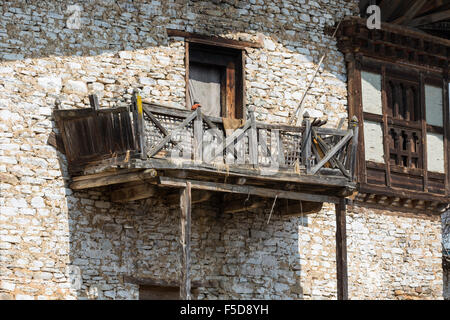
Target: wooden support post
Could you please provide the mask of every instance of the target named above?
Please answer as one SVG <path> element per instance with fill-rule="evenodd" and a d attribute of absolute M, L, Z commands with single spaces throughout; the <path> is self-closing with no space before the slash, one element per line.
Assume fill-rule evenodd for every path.
<path fill-rule="evenodd" d="M 310 117 L 308 112 L 306 112 L 303 117 L 303 125 L 305 129 L 303 133 L 301 148 L 302 148 L 301 153 L 302 160 L 302 164 L 305 166 L 307 174 L 309 174 L 311 170 L 311 160 L 310 162 L 311 154 L 311 124 Z"/>
<path fill-rule="evenodd" d="M 336 256 L 337 278 L 337 296 L 338 300 L 348 300 L 348 283 L 347 260 L 347 254 L 346 231 L 346 206 L 345 199 L 341 199 L 339 203 L 335 205 L 336 215 Z"/>
<path fill-rule="evenodd" d="M 190 245 L 191 223 L 191 182 L 186 182 L 186 186 L 180 190 L 180 198 L 181 220 L 181 235 L 182 255 L 180 293 L 180 298 L 183 300 L 191 300 L 191 290 L 190 267 Z"/>

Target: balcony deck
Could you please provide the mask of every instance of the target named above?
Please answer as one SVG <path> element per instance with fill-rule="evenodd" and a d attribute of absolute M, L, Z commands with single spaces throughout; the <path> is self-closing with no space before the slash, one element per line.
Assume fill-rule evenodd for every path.
<path fill-rule="evenodd" d="M 99 109 L 96 97 L 90 96 L 91 108 L 76 110 L 55 110 L 55 118 L 61 133 L 72 181 L 70 187 L 76 190 L 111 185 L 123 185 L 140 181 L 164 187 L 179 187 L 188 181 L 196 189 L 219 192 L 249 194 L 271 198 L 275 197 L 305 201 L 338 203 L 340 198 L 350 195 L 355 189 L 354 173 L 358 128 L 356 120 L 350 122 L 348 130 L 321 127 L 320 121 L 305 116 L 302 127 L 256 122 L 254 111 L 248 111 L 247 119 L 237 128 L 225 131 L 223 119 L 204 115 L 199 108 L 194 111 L 177 109 L 142 102 L 136 95 L 130 108 Z M 128 197 L 135 200 L 136 196 Z"/>

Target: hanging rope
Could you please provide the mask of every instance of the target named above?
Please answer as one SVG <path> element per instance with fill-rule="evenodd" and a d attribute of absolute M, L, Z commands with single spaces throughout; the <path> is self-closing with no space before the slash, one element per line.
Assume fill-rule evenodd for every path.
<path fill-rule="evenodd" d="M 274 209 L 277 199 L 278 195 L 276 195 L 273 203 L 272 206 L 269 216 L 267 223 L 268 225 L 269 223 Z"/>

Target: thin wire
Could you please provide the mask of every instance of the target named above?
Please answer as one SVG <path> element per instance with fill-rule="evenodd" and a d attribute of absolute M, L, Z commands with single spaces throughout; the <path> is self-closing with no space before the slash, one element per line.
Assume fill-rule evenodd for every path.
<path fill-rule="evenodd" d="M 290 126 L 299 113 L 300 113 L 300 115 L 297 123 L 300 122 L 303 116 L 301 113 L 302 113 L 304 108 L 304 104 L 303 103 L 309 90 L 311 87 L 321 67 L 324 60 L 329 53 L 331 49 L 331 46 L 328 46 L 324 54 L 321 58 L 313 76 L 303 94 L 299 105 L 291 117 L 288 122 Z M 339 22 L 332 36 L 332 38 L 334 38 L 343 20 L 343 17 Z"/>

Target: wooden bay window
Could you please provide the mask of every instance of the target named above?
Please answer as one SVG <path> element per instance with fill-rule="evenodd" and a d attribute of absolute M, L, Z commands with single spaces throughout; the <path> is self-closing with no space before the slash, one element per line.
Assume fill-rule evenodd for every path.
<path fill-rule="evenodd" d="M 449 154 L 447 145 L 448 137 L 448 97 L 445 93 L 448 85 L 441 75 L 428 72 L 423 72 L 413 68 L 401 67 L 388 63 L 364 58 L 360 70 L 361 106 L 362 104 L 364 159 L 365 165 L 364 174 L 360 176 L 360 183 L 370 185 L 421 192 L 433 193 L 439 195 L 446 195 L 448 187 L 448 158 Z"/>
<path fill-rule="evenodd" d="M 429 214 L 434 212 L 438 214 L 447 208 L 450 202 L 449 127 L 449 115 L 450 41 L 384 22 L 380 29 L 368 29 L 365 18 L 345 18 L 337 32 L 338 47 L 344 53 L 347 64 L 349 117 L 356 116 L 360 121 L 357 168 L 358 193 L 355 197 L 356 202 L 383 209 L 389 207 L 397 210 L 404 209 L 408 212 L 414 211 Z"/>

